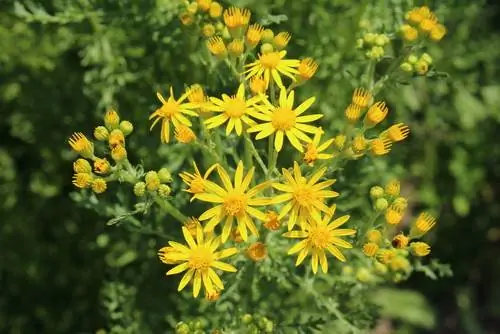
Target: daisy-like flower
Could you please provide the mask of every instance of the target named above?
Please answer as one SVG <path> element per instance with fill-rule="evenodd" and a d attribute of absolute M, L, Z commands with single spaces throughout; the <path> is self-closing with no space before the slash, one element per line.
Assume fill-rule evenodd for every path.
<path fill-rule="evenodd" d="M 266 84 L 266 89 L 268 88 L 271 78 L 280 88 L 284 88 L 284 86 L 280 74 L 286 76 L 295 81 L 295 75 L 299 73 L 297 69 L 300 65 L 300 61 L 296 59 L 282 59 L 286 56 L 286 51 L 269 52 L 264 54 L 259 54 L 259 59 L 244 66 L 248 68 L 245 72 L 246 74 L 246 79 L 256 76 L 263 76 Z"/>
<path fill-rule="evenodd" d="M 91 141 L 87 139 L 87 137 L 80 132 L 77 132 L 72 135 L 68 141 L 69 144 L 74 151 L 78 153 L 84 157 L 91 158 L 93 155 L 94 151 L 94 147 Z"/>
<path fill-rule="evenodd" d="M 222 182 L 224 188 L 211 181 L 206 181 L 205 186 L 207 192 L 203 193 L 198 193 L 193 197 L 199 200 L 216 204 L 216 205 L 203 213 L 199 218 L 200 222 L 208 220 L 204 228 L 205 232 L 211 232 L 219 224 L 224 221 L 221 238 L 224 243 L 229 237 L 235 220 L 237 223 L 237 229 L 244 241 L 248 239 L 247 227 L 253 235 L 258 235 L 258 231 L 253 221 L 253 217 L 262 221 L 266 221 L 266 214 L 253 207 L 269 205 L 269 198 L 254 198 L 259 193 L 270 185 L 266 182 L 258 185 L 248 190 L 256 168 L 252 167 L 244 177 L 243 164 L 242 160 L 237 165 L 233 184 L 226 170 L 217 165 L 217 172 Z"/>
<path fill-rule="evenodd" d="M 285 135 L 293 146 L 300 152 L 304 151 L 299 139 L 306 142 L 312 142 L 305 132 L 313 134 L 320 132 L 319 128 L 304 123 L 312 122 L 324 116 L 317 114 L 301 116 L 315 101 L 315 97 L 311 97 L 294 109 L 293 107 L 294 101 L 294 91 L 291 91 L 287 97 L 286 89 L 282 88 L 280 92 L 279 101 L 279 106 L 273 106 L 267 99 L 263 99 L 264 105 L 257 106 L 261 113 L 257 118 L 265 122 L 264 123 L 253 126 L 247 132 L 259 132 L 256 136 L 257 140 L 267 137 L 275 133 L 275 139 L 274 144 L 275 150 L 279 152 L 282 148 Z"/>
<path fill-rule="evenodd" d="M 170 248 L 168 254 L 164 255 L 160 249 L 160 257 L 163 262 L 180 263 L 170 270 L 165 274 L 172 275 L 186 272 L 179 283 L 178 291 L 180 291 L 191 281 L 193 281 L 193 296 L 198 297 L 202 283 L 206 292 L 211 294 L 224 289 L 224 285 L 214 269 L 217 269 L 230 272 L 235 272 L 238 270 L 230 264 L 219 261 L 237 253 L 237 248 L 230 248 L 219 251 L 216 251 L 221 243 L 219 237 L 206 237 L 201 227 L 197 228 L 196 237 L 196 241 L 187 228 L 183 226 L 182 232 L 188 246 L 172 241 L 169 242 Z"/>
<path fill-rule="evenodd" d="M 312 255 L 312 270 L 315 275 L 318 269 L 318 263 L 324 273 L 328 273 L 328 261 L 326 255 L 326 251 L 342 262 L 347 260 L 338 247 L 345 248 L 352 248 L 351 244 L 339 237 L 352 235 L 357 232 L 353 229 L 339 229 L 351 216 L 345 215 L 332 221 L 336 207 L 334 204 L 327 212 L 322 219 L 315 219 L 304 223 L 301 231 L 296 230 L 287 232 L 283 234 L 285 237 L 303 239 L 292 247 L 288 252 L 289 255 L 299 253 L 296 261 L 296 266 L 300 265 L 310 252 Z"/>
<path fill-rule="evenodd" d="M 157 92 L 158 99 L 162 102 L 162 106 L 155 111 L 149 118 L 154 120 L 150 130 L 162 119 L 161 130 L 161 139 L 162 143 L 168 143 L 170 139 L 170 120 L 173 124 L 177 128 L 182 124 L 191 128 L 192 123 L 184 114 L 192 116 L 197 116 L 197 113 L 191 109 L 199 107 L 196 103 L 182 103 L 188 98 L 189 92 L 185 93 L 177 100 L 174 97 L 173 88 L 170 86 L 170 96 L 167 101 L 163 97 L 160 93 Z"/>
<path fill-rule="evenodd" d="M 281 210 L 278 218 L 281 219 L 290 212 L 288 223 L 288 231 L 299 221 L 304 224 L 307 220 L 315 219 L 319 219 L 320 211 L 329 212 L 330 209 L 324 203 L 325 199 L 337 197 L 339 194 L 333 190 L 323 190 L 331 186 L 336 180 L 328 180 L 318 183 L 319 179 L 324 175 L 327 169 L 326 167 L 321 168 L 308 179 L 302 176 L 298 162 L 294 162 L 293 175 L 286 169 L 282 169 L 283 176 L 285 179 L 285 183 L 273 183 L 272 187 L 285 193 L 276 196 L 271 200 L 273 204 L 281 203 L 288 201 Z"/>
<path fill-rule="evenodd" d="M 306 150 L 304 154 L 304 161 L 310 165 L 311 165 L 317 160 L 324 160 L 333 158 L 334 156 L 333 154 L 321 153 L 330 147 L 334 140 L 333 138 L 329 139 L 320 145 L 320 142 L 323 132 L 320 127 L 321 132 L 317 132 L 314 136 L 313 141 L 306 146 Z"/>
<path fill-rule="evenodd" d="M 203 176 L 201 174 L 195 162 L 193 160 L 193 166 L 195 171 L 194 173 L 182 172 L 179 175 L 183 181 L 189 188 L 184 190 L 185 191 L 190 193 L 194 195 L 206 192 L 206 183 L 210 181 L 207 180 L 211 173 L 217 166 L 216 164 L 212 166 L 207 170 Z M 191 200 L 195 199 L 193 197 Z"/>
<path fill-rule="evenodd" d="M 249 126 L 255 125 L 255 121 L 249 118 L 249 116 L 257 117 L 259 113 L 257 111 L 254 107 L 257 102 L 261 101 L 262 97 L 258 95 L 246 100 L 245 97 L 244 85 L 241 83 L 236 94 L 237 95 L 229 96 L 223 93 L 222 100 L 214 97 L 210 97 L 211 105 L 206 106 L 207 110 L 218 112 L 219 114 L 210 118 L 205 121 L 208 129 L 217 127 L 227 122 L 226 135 L 229 135 L 234 129 L 239 137 L 243 131 L 243 123 Z"/>

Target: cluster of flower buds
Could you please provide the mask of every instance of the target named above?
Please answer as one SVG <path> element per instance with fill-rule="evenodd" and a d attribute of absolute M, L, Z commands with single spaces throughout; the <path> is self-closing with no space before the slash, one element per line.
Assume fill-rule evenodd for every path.
<path fill-rule="evenodd" d="M 428 38 L 431 40 L 436 42 L 441 40 L 447 32 L 445 26 L 439 23 L 437 18 L 433 12 L 426 6 L 422 6 L 420 7 L 415 7 L 408 12 L 405 17 L 407 22 L 401 26 L 400 31 L 405 41 L 412 43 Z"/>
<path fill-rule="evenodd" d="M 401 70 L 405 72 L 414 74 L 419 75 L 425 75 L 428 71 L 431 64 L 433 60 L 431 56 L 427 53 L 424 53 L 419 56 L 414 54 L 410 54 L 400 66 Z"/>
<path fill-rule="evenodd" d="M 149 171 L 144 174 L 144 181 L 141 181 L 134 184 L 133 190 L 135 195 L 139 197 L 143 197 L 147 194 L 152 195 L 157 195 L 163 198 L 169 197 L 171 193 L 171 189 L 169 185 L 172 181 L 172 177 L 170 171 L 166 168 L 162 168 L 158 171 Z"/>
<path fill-rule="evenodd" d="M 366 32 L 361 38 L 357 39 L 356 44 L 357 44 L 357 48 L 361 49 L 365 51 L 365 55 L 368 59 L 375 60 L 380 60 L 385 54 L 384 46 L 390 43 L 390 37 L 386 34 L 379 34 L 370 32 Z"/>

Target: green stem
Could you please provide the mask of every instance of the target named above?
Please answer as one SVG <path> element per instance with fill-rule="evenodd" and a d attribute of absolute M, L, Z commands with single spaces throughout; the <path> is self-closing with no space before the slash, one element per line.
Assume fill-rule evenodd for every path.
<path fill-rule="evenodd" d="M 274 148 L 274 144 L 275 134 L 273 134 L 269 137 L 268 146 L 268 159 L 267 176 L 267 180 L 271 179 L 272 175 L 274 172 L 276 168 L 277 158 L 277 152 Z"/>
<path fill-rule="evenodd" d="M 268 169 L 267 168 L 254 145 L 248 133 L 245 132 L 244 134 L 244 138 L 248 145 L 252 155 L 253 155 L 257 162 L 260 166 L 265 174 L 267 175 L 268 171 Z"/>
<path fill-rule="evenodd" d="M 183 214 L 176 208 L 167 200 L 156 197 L 155 202 L 165 211 L 171 215 L 180 222 L 182 223 L 189 219 L 188 218 L 188 217 Z"/>
<path fill-rule="evenodd" d="M 244 161 L 246 166 L 249 167 L 253 167 L 253 163 L 251 147 L 251 141 L 249 140 L 247 132 L 245 130 L 243 139 L 244 141 Z"/>

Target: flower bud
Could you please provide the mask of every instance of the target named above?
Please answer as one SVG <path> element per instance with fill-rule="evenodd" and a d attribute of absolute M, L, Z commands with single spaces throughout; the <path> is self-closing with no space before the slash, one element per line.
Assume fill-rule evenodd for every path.
<path fill-rule="evenodd" d="M 215 33 L 215 27 L 211 24 L 205 24 L 202 29 L 202 32 L 205 37 L 208 38 L 212 37 Z"/>
<path fill-rule="evenodd" d="M 385 187 L 385 192 L 390 196 L 391 196 L 395 197 L 399 195 L 400 191 L 400 182 L 397 180 L 391 180 Z"/>
<path fill-rule="evenodd" d="M 168 185 L 164 184 L 160 184 L 159 188 L 158 189 L 158 194 L 159 196 L 164 198 L 168 197 L 171 193 L 171 189 Z"/>
<path fill-rule="evenodd" d="M 166 168 L 161 168 L 158 172 L 158 176 L 162 184 L 163 183 L 168 183 L 172 182 L 172 177 L 170 171 Z"/>
<path fill-rule="evenodd" d="M 133 190 L 135 195 L 139 197 L 141 197 L 145 195 L 146 184 L 143 182 L 139 182 L 134 185 L 134 189 Z"/>
<path fill-rule="evenodd" d="M 407 62 L 403 62 L 400 66 L 400 69 L 405 72 L 413 72 L 413 68 L 411 64 Z"/>
<path fill-rule="evenodd" d="M 426 62 L 422 60 L 419 60 L 415 65 L 415 69 L 418 74 L 421 75 L 425 75 L 428 71 L 429 64 Z"/>
<path fill-rule="evenodd" d="M 263 243 L 259 242 L 256 242 L 251 245 L 247 250 L 247 256 L 252 260 L 256 262 L 264 260 L 267 255 L 267 251 L 266 247 Z"/>
<path fill-rule="evenodd" d="M 274 51 L 274 48 L 272 44 L 268 43 L 263 43 L 261 46 L 260 51 L 262 54 L 266 54 Z"/>
<path fill-rule="evenodd" d="M 198 9 L 198 4 L 195 2 L 190 3 L 187 7 L 187 11 L 191 14 L 195 15 Z"/>
<path fill-rule="evenodd" d="M 120 129 L 115 129 L 111 131 L 111 132 L 108 139 L 109 147 L 112 149 L 117 146 L 125 146 L 125 137 L 123 133 Z"/>
<path fill-rule="evenodd" d="M 73 164 L 73 168 L 75 173 L 90 173 L 92 172 L 92 168 L 90 164 L 87 160 L 79 158 Z"/>
<path fill-rule="evenodd" d="M 363 283 L 367 283 L 371 281 L 372 280 L 372 276 L 369 270 L 365 268 L 359 268 L 356 274 L 356 279 L 361 282 Z"/>
<path fill-rule="evenodd" d="M 116 161 L 120 161 L 123 160 L 127 158 L 127 152 L 126 150 L 123 146 L 119 145 L 118 145 L 111 149 L 111 155 L 112 159 Z"/>
<path fill-rule="evenodd" d="M 413 65 L 417 63 L 418 59 L 419 60 L 417 56 L 413 54 L 412 54 L 408 56 L 407 59 L 408 62 Z"/>
<path fill-rule="evenodd" d="M 154 191 L 158 189 L 160 185 L 160 180 L 158 175 L 157 172 L 153 171 L 150 171 L 146 173 L 145 178 L 146 186 L 147 190 L 152 191 Z"/>
<path fill-rule="evenodd" d="M 270 29 L 265 29 L 263 32 L 262 37 L 262 41 L 265 42 L 272 43 L 274 39 L 274 32 Z"/>
<path fill-rule="evenodd" d="M 191 332 L 190 327 L 184 322 L 180 322 L 176 324 L 175 333 L 178 334 L 190 334 Z"/>
<path fill-rule="evenodd" d="M 129 121 L 125 120 L 121 122 L 120 123 L 119 127 L 122 132 L 125 136 L 128 136 L 131 132 L 132 134 L 133 128 L 134 130 L 133 124 Z"/>
<path fill-rule="evenodd" d="M 210 17 L 213 18 L 217 18 L 221 16 L 222 14 L 223 9 L 221 5 L 217 2 L 216 3 L 215 1 L 210 4 L 209 13 Z"/>
<path fill-rule="evenodd" d="M 253 320 L 253 318 L 251 314 L 246 314 L 242 316 L 241 320 L 243 324 L 250 324 Z"/>
<path fill-rule="evenodd" d="M 120 120 L 120 118 L 118 114 L 115 110 L 111 109 L 109 109 L 106 113 L 104 117 L 104 122 L 106 126 L 109 130 L 116 129 L 114 128 L 118 127 Z"/>
<path fill-rule="evenodd" d="M 95 128 L 94 133 L 94 137 L 99 141 L 103 141 L 108 139 L 109 133 L 108 129 L 106 127 L 102 126 L 99 126 Z"/>
<path fill-rule="evenodd" d="M 387 200 L 384 198 L 378 198 L 375 203 L 375 207 L 377 211 L 383 211 L 387 209 L 389 204 Z"/>
<path fill-rule="evenodd" d="M 101 178 L 97 178 L 92 181 L 92 186 L 91 184 L 92 189 L 96 194 L 100 194 L 104 192 L 107 188 L 107 184 L 105 180 Z"/>
<path fill-rule="evenodd" d="M 111 167 L 109 163 L 106 158 L 97 158 L 94 162 L 94 169 L 97 174 L 107 174 L 110 170 Z"/>
<path fill-rule="evenodd" d="M 378 186 L 373 186 L 370 190 L 370 195 L 372 198 L 373 199 L 381 198 L 384 194 L 384 189 L 382 187 Z"/>
<path fill-rule="evenodd" d="M 430 65 L 431 63 L 432 65 L 433 60 L 431 56 L 427 53 L 423 53 L 420 57 L 420 61 L 421 60 L 425 62 Z"/>

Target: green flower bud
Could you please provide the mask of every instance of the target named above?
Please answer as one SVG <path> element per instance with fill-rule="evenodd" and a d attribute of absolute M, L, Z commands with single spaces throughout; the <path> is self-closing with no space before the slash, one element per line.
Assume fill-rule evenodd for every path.
<path fill-rule="evenodd" d="M 253 320 L 253 318 L 251 314 L 246 314 L 242 316 L 242 319 L 241 319 L 244 324 L 250 324 Z"/>
<path fill-rule="evenodd" d="M 273 333 L 274 325 L 272 321 L 268 320 L 266 324 L 263 329 L 265 333 Z"/>
<path fill-rule="evenodd" d="M 262 40 L 263 42 L 267 42 L 269 43 L 273 42 L 274 38 L 274 32 L 270 29 L 265 29 L 263 32 L 262 36 Z"/>
<path fill-rule="evenodd" d="M 176 328 L 175 330 L 176 334 L 188 334 L 190 333 L 190 329 L 188 325 L 187 324 L 183 322 L 179 322 L 178 324 L 177 322 Z"/>
<path fill-rule="evenodd" d="M 359 268 L 356 274 L 356 279 L 361 282 L 366 283 L 370 282 L 372 280 L 372 276 L 369 270 L 365 268 Z"/>
<path fill-rule="evenodd" d="M 402 281 L 403 279 L 403 275 L 400 273 L 396 273 L 393 277 L 393 282 L 398 283 Z"/>
<path fill-rule="evenodd" d="M 196 14 L 196 13 L 198 9 L 198 4 L 195 2 L 193 2 L 189 4 L 187 8 L 187 11 L 192 14 Z"/>
<path fill-rule="evenodd" d="M 107 140 L 109 135 L 109 132 L 107 128 L 103 126 L 99 126 L 95 128 L 94 132 L 94 136 L 97 140 L 102 141 Z"/>
<path fill-rule="evenodd" d="M 387 273 L 388 271 L 388 270 L 387 266 L 377 261 L 375 261 L 374 268 L 375 272 L 380 275 L 383 275 Z"/>
<path fill-rule="evenodd" d="M 350 276 L 353 272 L 353 268 L 351 266 L 345 265 L 347 266 L 343 266 L 342 271 L 342 275 L 346 276 Z"/>
<path fill-rule="evenodd" d="M 410 63 L 406 62 L 404 62 L 400 65 L 400 69 L 405 72 L 413 72 L 413 67 Z"/>
<path fill-rule="evenodd" d="M 132 123 L 126 120 L 120 122 L 120 126 L 119 126 L 121 131 L 122 131 L 125 136 L 127 136 L 132 132 L 134 128 Z"/>
<path fill-rule="evenodd" d="M 380 186 L 373 186 L 370 190 L 370 195 L 372 198 L 373 199 L 381 198 L 384 194 L 384 189 Z"/>
<path fill-rule="evenodd" d="M 224 30 L 223 29 L 225 28 L 225 25 L 221 22 L 217 22 L 215 26 L 216 30 L 220 32 Z"/>
<path fill-rule="evenodd" d="M 118 114 L 115 110 L 111 109 L 109 109 L 106 113 L 104 117 L 104 121 L 106 126 L 109 130 L 111 130 L 119 126 L 120 118 Z"/>
<path fill-rule="evenodd" d="M 170 171 L 166 168 L 161 168 L 158 172 L 158 176 L 160 179 L 161 183 L 168 183 L 172 182 L 172 177 Z"/>
<path fill-rule="evenodd" d="M 168 197 L 171 193 L 171 189 L 168 185 L 164 184 L 160 184 L 160 186 L 158 188 L 158 192 L 159 196 L 164 197 Z"/>
<path fill-rule="evenodd" d="M 160 179 L 156 171 L 150 171 L 146 173 L 145 177 L 145 181 L 147 190 L 152 191 L 154 191 L 158 189 L 160 185 Z"/>
<path fill-rule="evenodd" d="M 196 320 L 193 325 L 194 329 L 201 329 L 203 328 L 203 324 L 200 320 Z"/>
<path fill-rule="evenodd" d="M 73 168 L 75 173 L 90 173 L 92 172 L 92 168 L 90 164 L 87 160 L 79 158 L 73 164 Z"/>
<path fill-rule="evenodd" d="M 139 197 L 141 197 L 145 195 L 146 185 L 144 182 L 139 182 L 134 185 L 134 194 Z"/>
<path fill-rule="evenodd" d="M 362 48 L 364 44 L 364 40 L 362 38 L 358 38 L 356 41 L 356 47 L 358 48 Z"/>
<path fill-rule="evenodd" d="M 430 65 L 431 63 L 432 65 L 433 60 L 431 56 L 427 53 L 423 53 L 420 58 L 420 60 L 425 62 Z"/>
<path fill-rule="evenodd" d="M 376 200 L 375 205 L 376 210 L 381 211 L 382 211 L 386 210 L 389 204 L 388 201 L 384 198 L 380 198 Z"/>
<path fill-rule="evenodd" d="M 264 43 L 263 45 L 262 43 L 260 50 L 262 54 L 264 54 L 269 53 L 274 51 L 274 48 L 272 44 L 268 43 Z"/>
<path fill-rule="evenodd" d="M 376 38 L 376 34 L 372 33 L 366 33 L 363 37 L 363 38 L 365 42 L 370 44 L 374 42 Z"/>
<path fill-rule="evenodd" d="M 414 64 L 416 64 L 419 59 L 418 58 L 416 55 L 412 54 L 413 55 L 409 55 L 407 59 L 408 62 L 413 65 Z"/>
<path fill-rule="evenodd" d="M 383 46 L 387 43 L 388 37 L 386 35 L 382 34 L 378 35 L 377 35 L 374 42 L 375 42 L 375 44 L 379 46 Z"/>

